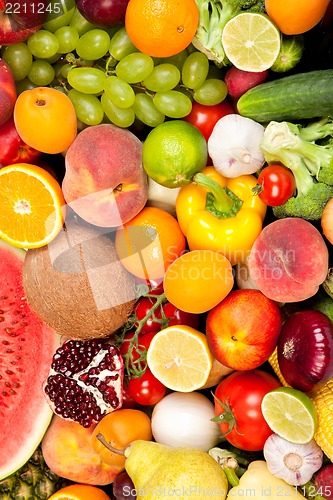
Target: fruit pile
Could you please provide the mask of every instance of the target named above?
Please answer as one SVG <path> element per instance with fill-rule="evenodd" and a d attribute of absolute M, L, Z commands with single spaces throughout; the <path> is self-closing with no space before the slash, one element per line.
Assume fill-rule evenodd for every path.
<path fill-rule="evenodd" d="M 328 65 L 317 67 L 307 54 L 313 37 L 330 33 L 333 1 L 318 0 L 314 6 L 292 0 L 122 0 L 107 2 L 99 0 L 22 0 L 0 4 L 0 335 L 0 417 L 5 426 L 1 433 L 0 466 L 0 499 L 103 500 L 161 496 L 212 496 L 223 500 L 238 497 L 290 496 L 295 500 L 333 500 L 333 288 L 332 281 L 333 119 L 333 69 Z"/>

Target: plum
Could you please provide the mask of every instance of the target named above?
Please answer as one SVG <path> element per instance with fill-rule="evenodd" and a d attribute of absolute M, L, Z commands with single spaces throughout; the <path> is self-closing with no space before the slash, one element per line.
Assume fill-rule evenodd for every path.
<path fill-rule="evenodd" d="M 249 268 L 252 276 L 261 292 L 271 299 L 280 302 L 293 302 L 302 301 L 311 297 L 317 293 L 320 284 L 325 280 L 328 270 L 328 250 L 323 238 L 317 229 L 309 222 L 300 218 L 284 218 L 267 225 L 260 234 L 253 246 L 249 258 Z"/>

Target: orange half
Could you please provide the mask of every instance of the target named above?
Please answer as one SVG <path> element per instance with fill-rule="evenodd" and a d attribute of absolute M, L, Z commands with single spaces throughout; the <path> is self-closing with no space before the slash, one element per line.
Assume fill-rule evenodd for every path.
<path fill-rule="evenodd" d="M 19 163 L 0 169 L 0 237 L 15 247 L 24 248 L 36 248 L 47 244 L 58 234 L 64 222 L 65 202 L 60 185 L 49 173 L 40 167 L 24 163 Z"/>

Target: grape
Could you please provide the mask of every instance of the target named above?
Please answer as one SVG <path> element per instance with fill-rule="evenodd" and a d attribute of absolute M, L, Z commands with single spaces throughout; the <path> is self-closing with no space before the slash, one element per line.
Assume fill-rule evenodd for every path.
<path fill-rule="evenodd" d="M 217 104 L 223 101 L 227 95 L 228 92 L 226 84 L 221 80 L 217 79 L 207 79 L 201 87 L 197 88 L 194 92 L 193 96 L 194 100 L 203 105 L 212 106 Z"/>
<path fill-rule="evenodd" d="M 136 496 L 133 482 L 129 476 L 126 471 L 121 471 L 116 477 L 113 482 L 113 494 L 116 500 L 136 500 L 137 496 Z"/>
<path fill-rule="evenodd" d="M 130 85 L 122 80 L 115 76 L 109 76 L 105 82 L 104 89 L 108 97 L 113 103 L 115 105 L 121 108 L 126 108 L 132 106 L 134 102 L 135 96 L 134 91 Z"/>
<path fill-rule="evenodd" d="M 101 70 L 96 68 L 86 67 L 77 67 L 71 69 L 68 74 L 68 82 L 74 89 L 87 94 L 96 94 L 103 91 L 106 78 L 106 74 Z"/>
<path fill-rule="evenodd" d="M 135 119 L 135 115 L 134 111 L 132 107 L 124 108 L 120 108 L 114 105 L 108 97 L 106 93 L 103 93 L 101 97 L 101 103 L 104 111 L 107 116 L 112 123 L 122 128 L 126 128 L 133 124 Z"/>
<path fill-rule="evenodd" d="M 82 93 L 74 89 L 71 89 L 68 94 L 68 96 L 73 104 L 76 114 L 77 118 L 85 124 L 90 125 L 97 125 L 101 123 L 104 117 L 104 111 L 101 103 L 99 99 L 95 96 Z"/>
<path fill-rule="evenodd" d="M 165 121 L 165 115 L 159 111 L 157 109 L 153 102 L 152 97 L 144 93 L 139 93 L 135 95 L 135 100 L 133 106 L 134 112 L 138 119 L 143 123 L 151 127 L 155 127 Z"/>
<path fill-rule="evenodd" d="M 153 101 L 157 109 L 162 113 L 169 117 L 178 119 L 183 117 L 189 114 L 192 108 L 192 103 L 190 99 L 186 95 L 182 93 L 177 91 L 172 90 L 167 92 L 159 92 L 155 94 Z"/>
<path fill-rule="evenodd" d="M 76 29 L 72 27 L 68 26 L 64 26 L 60 28 L 55 32 L 56 39 L 57 38 L 59 43 L 59 47 L 58 52 L 62 54 L 68 53 L 74 51 L 79 40 L 79 35 Z"/>
<path fill-rule="evenodd" d="M 96 28 L 96 26 L 85 19 L 81 14 L 77 8 L 76 8 L 71 19 L 68 25 L 76 29 L 79 35 L 80 36 L 81 36 L 88 31 Z"/>
<path fill-rule="evenodd" d="M 64 3 L 57 0 L 50 0 L 48 8 L 49 12 L 48 16 L 45 23 L 43 24 L 43 28 L 54 33 L 58 29 L 63 26 L 68 25 L 74 13 L 75 9 L 75 0 L 66 0 L 64 6 Z M 58 13 L 55 11 L 59 11 L 59 7 L 61 11 Z"/>
<path fill-rule="evenodd" d="M 60 73 L 63 77 L 67 79 L 68 78 L 68 74 L 71 69 L 72 69 L 72 65 L 68 63 L 61 65 Z"/>
<path fill-rule="evenodd" d="M 131 41 L 128 36 L 125 27 L 122 27 L 114 34 L 110 42 L 109 51 L 112 57 L 118 61 L 119 61 L 131 53 L 138 52 L 138 50 Z"/>
<path fill-rule="evenodd" d="M 32 63 L 28 76 L 29 80 L 33 83 L 38 86 L 46 86 L 50 84 L 53 80 L 55 76 L 55 71 L 53 67 L 48 62 L 41 60 L 37 60 Z"/>
<path fill-rule="evenodd" d="M 44 62 L 45 61 L 51 64 L 52 66 L 56 61 L 57 63 L 62 56 L 61 54 L 57 53 L 53 56 L 48 58 L 42 58 Z"/>
<path fill-rule="evenodd" d="M 128 83 L 138 83 L 147 78 L 152 72 L 154 68 L 154 64 L 152 58 L 148 55 L 139 52 L 137 53 L 133 53 L 126 56 L 117 64 L 116 69 L 116 73 L 118 77 Z"/>
<path fill-rule="evenodd" d="M 33 56 L 37 58 L 48 58 L 54 56 L 58 52 L 59 46 L 59 42 L 55 35 L 48 31 L 41 29 L 27 39 L 27 45 L 29 49 Z"/>
<path fill-rule="evenodd" d="M 201 86 L 205 81 L 207 77 L 209 69 L 209 62 L 207 56 L 201 52 L 194 52 L 188 56 L 185 61 L 182 68 L 182 81 L 185 86 L 191 89 L 195 89 Z"/>
<path fill-rule="evenodd" d="M 32 89 L 37 87 L 38 86 L 34 84 L 27 78 L 24 79 L 16 82 L 15 81 L 16 92 L 17 90 L 17 95 L 18 95 L 27 90 L 32 90 Z"/>
<path fill-rule="evenodd" d="M 174 88 L 179 83 L 180 79 L 180 73 L 179 69 L 175 66 L 171 64 L 165 63 L 166 64 L 161 64 L 155 67 L 149 77 L 143 81 L 143 85 L 148 89 L 155 92 L 162 92 L 170 90 Z"/>
<path fill-rule="evenodd" d="M 187 49 L 184 49 L 184 50 L 177 54 L 173 56 L 168 57 L 163 59 L 163 62 L 175 65 L 180 71 L 188 55 L 188 53 Z"/>
<path fill-rule="evenodd" d="M 32 54 L 25 43 L 19 43 L 17 44 L 10 45 L 5 48 L 2 56 L 4 61 L 7 62 L 11 69 L 15 80 L 21 80 L 27 77 L 33 60 Z"/>
<path fill-rule="evenodd" d="M 110 43 L 110 38 L 107 32 L 101 29 L 94 29 L 81 36 L 76 46 L 76 51 L 79 56 L 84 59 L 91 60 L 97 60 L 103 57 L 108 51 Z"/>

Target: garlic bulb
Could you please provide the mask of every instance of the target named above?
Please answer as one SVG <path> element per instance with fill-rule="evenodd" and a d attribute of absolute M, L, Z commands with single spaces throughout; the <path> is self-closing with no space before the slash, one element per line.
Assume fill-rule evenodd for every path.
<path fill-rule="evenodd" d="M 302 445 L 291 443 L 282 438 L 276 434 L 272 434 L 266 441 L 264 447 L 263 452 L 269 471 L 276 477 L 282 479 L 289 484 L 295 486 L 303 485 L 309 481 L 317 470 L 322 466 L 323 458 L 323 453 L 321 449 L 314 440 Z"/>
<path fill-rule="evenodd" d="M 260 124 L 249 118 L 244 117 L 237 114 L 230 114 L 221 118 L 216 124 L 208 141 L 208 151 L 210 156 L 217 171 L 227 178 L 233 178 L 241 175 L 254 173 L 260 169 L 266 160 L 259 146 L 263 136 L 265 128 Z"/>

